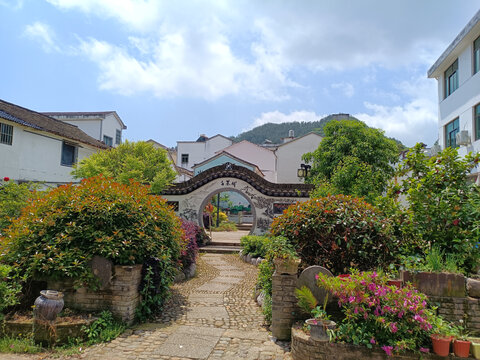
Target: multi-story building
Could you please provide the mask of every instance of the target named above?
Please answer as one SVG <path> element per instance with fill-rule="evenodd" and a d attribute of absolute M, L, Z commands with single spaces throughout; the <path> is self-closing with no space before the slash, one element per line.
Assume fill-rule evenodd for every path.
<path fill-rule="evenodd" d="M 127 127 L 115 111 L 105 111 L 103 112 L 46 112 L 43 114 L 76 126 L 90 136 L 96 139 L 104 142 L 108 146 L 115 147 L 122 143 L 122 133 Z"/>
<path fill-rule="evenodd" d="M 480 152 L 480 9 L 428 71 L 428 77 L 438 79 L 439 127 L 439 144 L 442 149 L 446 147 L 457 147 L 460 155 L 464 156 L 469 152 Z M 480 182 L 480 171 L 479 166 L 472 172 L 472 176 L 477 176 L 477 181 Z"/>
<path fill-rule="evenodd" d="M 76 181 L 71 175 L 72 167 L 75 163 L 89 156 L 94 153 L 108 148 L 104 143 L 88 135 L 76 126 L 55 119 L 46 115 L 0 100 L 0 178 L 7 177 L 18 182 L 34 181 L 43 183 L 47 186 L 55 186 L 66 183 Z"/>

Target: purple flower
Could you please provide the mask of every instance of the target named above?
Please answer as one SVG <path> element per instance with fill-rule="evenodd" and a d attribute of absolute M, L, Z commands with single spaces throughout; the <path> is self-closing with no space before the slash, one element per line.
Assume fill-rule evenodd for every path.
<path fill-rule="evenodd" d="M 390 323 L 390 329 L 392 333 L 396 333 L 398 330 L 397 324 L 394 322 L 395 323 Z"/>
<path fill-rule="evenodd" d="M 370 339 L 370 343 L 372 344 L 376 344 L 376 342 L 374 338 L 373 337 Z"/>
<path fill-rule="evenodd" d="M 392 356 L 393 354 L 393 346 L 387 346 L 385 345 L 381 347 L 383 351 L 384 350 L 388 356 Z"/>
<path fill-rule="evenodd" d="M 420 352 L 429 353 L 430 351 L 430 349 L 428 348 L 420 347 L 419 350 Z"/>

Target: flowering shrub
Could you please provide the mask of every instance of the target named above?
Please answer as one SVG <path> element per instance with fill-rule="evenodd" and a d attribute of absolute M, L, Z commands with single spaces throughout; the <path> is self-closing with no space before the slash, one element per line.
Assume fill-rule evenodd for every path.
<path fill-rule="evenodd" d="M 62 186 L 33 201 L 23 209 L 19 218 L 15 220 L 0 239 L 0 252 L 5 254 L 3 261 L 14 266 L 18 271 L 30 278 L 38 276 L 57 278 L 73 278 L 78 286 L 94 284 L 89 262 L 94 255 L 100 255 L 119 265 L 139 264 L 149 257 L 159 258 L 164 265 L 166 282 L 173 280 L 173 271 L 169 270 L 176 265 L 183 242 L 183 234 L 179 220 L 160 197 L 149 194 L 149 187 L 133 182 L 129 185 L 119 184 L 110 179 L 99 176 L 83 180 L 79 185 Z"/>
<path fill-rule="evenodd" d="M 182 250 L 180 258 L 182 265 L 184 269 L 188 268 L 190 265 L 196 263 L 198 252 L 197 237 L 199 233 L 204 231 L 196 223 L 182 219 L 181 220 L 182 224 L 181 226 L 184 231 L 184 235 L 186 243 L 186 247 Z"/>
<path fill-rule="evenodd" d="M 374 272 L 354 272 L 348 277 L 328 277 L 322 274 L 318 274 L 318 285 L 328 290 L 338 299 L 338 303 L 345 317 L 336 332 L 337 340 L 358 345 L 364 345 L 371 349 L 374 345 L 381 347 L 388 355 L 406 350 L 426 351 L 429 344 L 429 336 L 437 319 L 433 310 L 427 307 L 427 297 L 410 285 L 399 288 L 387 285 L 387 279 Z"/>
<path fill-rule="evenodd" d="M 389 263 L 393 257 L 397 245 L 392 235 L 391 224 L 376 208 L 362 200 L 344 195 L 338 195 L 312 199 L 308 201 L 290 206 L 282 215 L 274 219 L 271 228 L 271 234 L 285 236 L 294 246 L 302 261 L 302 266 L 319 265 L 323 266 L 334 272 L 344 272 L 352 266 L 362 270 L 369 270 Z"/>

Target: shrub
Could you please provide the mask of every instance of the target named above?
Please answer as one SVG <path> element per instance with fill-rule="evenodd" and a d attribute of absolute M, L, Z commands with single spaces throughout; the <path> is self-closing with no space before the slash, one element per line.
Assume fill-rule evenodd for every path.
<path fill-rule="evenodd" d="M 197 238 L 199 233 L 204 231 L 196 223 L 182 219 L 181 220 L 182 224 L 182 228 L 185 234 L 186 247 L 182 250 L 180 258 L 182 265 L 183 269 L 188 268 L 192 264 L 196 263 L 198 252 Z"/>
<path fill-rule="evenodd" d="M 99 176 L 84 180 L 78 185 L 66 185 L 53 190 L 41 198 L 35 200 L 22 210 L 21 216 L 13 222 L 1 239 L 1 246 L 5 255 L 5 262 L 14 265 L 16 269 L 30 277 L 72 278 L 78 286 L 95 284 L 88 262 L 95 255 L 100 255 L 119 265 L 139 264 L 149 257 L 158 257 L 164 264 L 166 282 L 173 281 L 173 271 L 169 271 L 177 262 L 183 242 L 183 233 L 179 220 L 163 199 L 149 194 L 149 187 L 133 182 L 129 185 L 119 184 L 110 179 Z"/>
<path fill-rule="evenodd" d="M 427 296 L 417 291 L 410 283 L 400 289 L 394 286 L 387 286 L 387 278 L 374 272 L 359 273 L 355 271 L 348 278 L 329 277 L 322 274 L 318 274 L 318 285 L 326 289 L 338 298 L 338 303 L 345 317 L 336 331 L 336 340 L 369 347 L 380 346 L 388 355 L 406 350 L 425 351 L 429 344 L 429 336 L 434 329 L 434 325 L 438 322 L 433 310 L 427 307 Z"/>
<path fill-rule="evenodd" d="M 463 158 L 459 157 L 456 149 L 447 148 L 433 157 L 427 157 L 421 144 L 417 144 L 407 155 L 405 162 L 400 166 L 396 174 L 397 178 L 390 185 L 386 196 L 379 201 L 386 212 L 398 219 L 398 232 L 403 234 L 409 247 L 405 249 L 405 255 L 419 254 L 422 258 L 430 251 L 431 247 L 435 247 L 446 256 L 451 253 L 457 258 L 459 267 L 466 273 L 475 272 L 475 268 L 480 260 L 480 255 L 476 248 L 478 241 L 478 224 L 480 224 L 480 192 L 479 187 L 472 184 L 469 178 L 470 171 L 480 162 L 480 154 L 473 155 L 469 154 Z"/>
<path fill-rule="evenodd" d="M 343 195 L 338 195 L 314 199 L 290 206 L 282 215 L 274 219 L 271 228 L 271 234 L 285 236 L 294 247 L 302 260 L 302 266 L 319 265 L 323 266 L 334 272 L 344 272 L 352 266 L 362 270 L 366 270 L 387 265 L 392 259 L 397 245 L 392 235 L 392 228 L 390 223 L 376 208 L 362 200 Z"/>
<path fill-rule="evenodd" d="M 7 265 L 0 264 L 0 313 L 10 306 L 17 304 L 19 296 L 21 292 L 21 286 L 19 282 L 17 277 L 12 277 L 12 268 Z"/>
<path fill-rule="evenodd" d="M 21 209 L 27 205 L 29 200 L 40 195 L 34 191 L 38 187 L 33 184 L 23 183 L 25 184 L 17 184 L 12 181 L 0 181 L 0 233 L 9 226 L 12 220 L 20 215 Z"/>
<path fill-rule="evenodd" d="M 99 318 L 93 322 L 90 326 L 84 326 L 83 330 L 88 339 L 87 344 L 91 345 L 102 342 L 107 342 L 112 340 L 119 336 L 126 329 L 126 325 L 119 321 L 114 318 L 111 312 L 107 311 L 100 312 Z"/>
<path fill-rule="evenodd" d="M 260 257 L 265 258 L 269 241 L 269 238 L 266 236 L 246 235 L 241 238 L 241 245 L 243 254 L 249 254 L 253 257 Z"/>

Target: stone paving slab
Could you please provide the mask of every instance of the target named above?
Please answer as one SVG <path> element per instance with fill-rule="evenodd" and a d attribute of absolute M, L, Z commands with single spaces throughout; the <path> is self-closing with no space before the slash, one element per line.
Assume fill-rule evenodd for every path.
<path fill-rule="evenodd" d="M 234 338 L 239 339 L 243 339 L 260 340 L 265 341 L 269 340 L 268 332 L 264 331 L 248 331 L 242 330 L 228 329 L 223 333 L 223 337 Z"/>
<path fill-rule="evenodd" d="M 217 283 L 236 284 L 242 282 L 243 278 L 233 277 L 227 277 L 221 276 L 223 277 L 217 277 L 208 284 L 212 284 Z"/>
<path fill-rule="evenodd" d="M 196 289 L 198 291 L 217 292 L 223 292 L 232 288 L 232 284 L 220 283 L 209 282 L 201 286 Z"/>
<path fill-rule="evenodd" d="M 229 316 L 224 306 L 196 306 L 192 308 L 187 312 L 187 320 L 198 319 L 203 319 L 207 318 L 214 319 L 228 319 Z"/>
<path fill-rule="evenodd" d="M 186 326 L 181 326 L 171 335 L 167 339 L 155 352 L 156 354 L 169 356 L 182 357 L 186 357 L 194 359 L 206 359 L 210 354 L 224 331 L 223 329 L 219 329 L 206 327 Z"/>
<path fill-rule="evenodd" d="M 215 294 L 195 293 L 191 293 L 193 294 L 189 295 L 188 300 L 192 303 L 209 303 L 213 305 L 222 305 L 224 301 L 224 295 L 222 294 Z"/>

